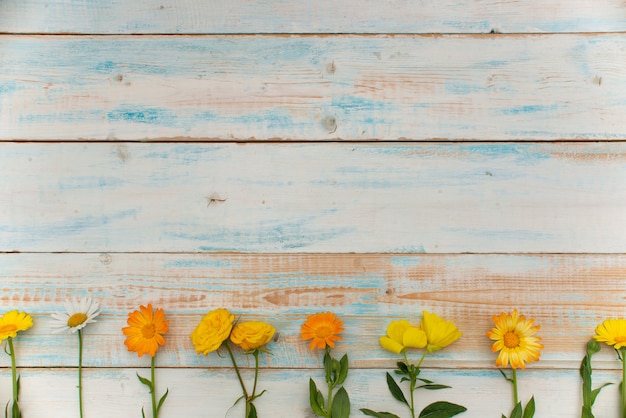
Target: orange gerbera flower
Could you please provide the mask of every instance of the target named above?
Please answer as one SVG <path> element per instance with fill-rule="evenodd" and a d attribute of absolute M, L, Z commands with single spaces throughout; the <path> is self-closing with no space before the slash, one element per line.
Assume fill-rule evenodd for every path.
<path fill-rule="evenodd" d="M 301 336 L 303 340 L 312 340 L 310 344 L 310 349 L 312 350 L 316 348 L 323 349 L 327 347 L 327 346 L 332 348 L 335 346 L 334 342 L 343 339 L 339 334 L 344 331 L 343 322 L 334 314 L 330 312 L 321 312 L 308 316 L 306 321 L 302 324 L 301 331 Z"/>
<path fill-rule="evenodd" d="M 130 352 L 137 352 L 139 357 L 145 354 L 149 354 L 154 357 L 160 345 L 164 345 L 165 341 L 163 334 L 168 333 L 168 320 L 165 320 L 164 310 L 159 308 L 154 311 L 152 305 L 148 303 L 148 307 L 140 306 L 140 311 L 135 310 L 134 312 L 130 313 L 127 322 L 129 326 L 122 329 L 123 333 L 128 337 L 124 342 Z"/>

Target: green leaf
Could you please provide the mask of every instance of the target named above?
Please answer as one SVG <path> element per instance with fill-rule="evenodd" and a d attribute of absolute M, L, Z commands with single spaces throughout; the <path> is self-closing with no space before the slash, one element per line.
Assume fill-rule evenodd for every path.
<path fill-rule="evenodd" d="M 331 407 L 331 418 L 349 418 L 350 414 L 350 403 L 348 395 L 345 389 L 341 387 L 334 396 Z"/>
<path fill-rule="evenodd" d="M 318 390 L 314 381 L 310 378 L 309 385 L 309 389 L 310 405 L 313 412 L 318 416 L 324 417 L 327 415 L 323 407 L 324 402 L 324 398 L 320 391 Z"/>
<path fill-rule="evenodd" d="M 142 418 L 146 418 L 145 415 L 144 409 L 143 406 L 141 411 L 142 413 Z"/>
<path fill-rule="evenodd" d="M 416 379 L 419 380 L 423 382 L 423 383 L 430 384 L 435 383 L 432 381 L 427 379 L 421 378 Z"/>
<path fill-rule="evenodd" d="M 439 384 L 428 384 L 426 385 L 422 385 L 417 387 L 417 388 L 421 388 L 429 390 L 438 390 L 442 389 L 451 388 L 450 386 Z"/>
<path fill-rule="evenodd" d="M 518 402 L 511 413 L 511 414 L 510 418 L 522 418 L 522 412 L 523 414 L 522 406 L 521 402 Z"/>
<path fill-rule="evenodd" d="M 164 402 L 168 395 L 169 391 L 169 389 L 167 389 L 165 393 L 160 399 L 157 406 L 157 415 Z"/>
<path fill-rule="evenodd" d="M 463 406 L 443 401 L 438 401 L 440 402 L 435 402 L 429 405 L 420 412 L 419 418 L 449 418 L 466 411 L 467 409 Z"/>
<path fill-rule="evenodd" d="M 402 362 L 397 362 L 398 371 L 397 369 L 396 372 L 396 373 L 403 374 L 408 374 L 408 367 L 406 363 Z"/>
<path fill-rule="evenodd" d="M 588 406 L 583 406 L 582 409 L 581 418 L 595 418 L 591 410 Z"/>
<path fill-rule="evenodd" d="M 251 402 L 249 405 L 249 408 L 250 406 L 247 418 L 257 418 L 257 412 L 255 407 Z"/>
<path fill-rule="evenodd" d="M 596 399 L 596 398 L 602 389 L 607 386 L 612 385 L 612 383 L 606 383 L 604 384 L 598 388 L 594 389 L 591 393 L 590 398 L 590 402 L 592 406 Z"/>
<path fill-rule="evenodd" d="M 152 382 L 148 379 L 144 378 L 137 373 L 137 376 L 140 382 L 145 385 L 149 387 L 150 391 L 152 392 L 153 388 L 153 386 Z"/>
<path fill-rule="evenodd" d="M 347 377 L 349 369 L 349 363 L 347 354 L 344 354 L 340 360 L 339 365 L 339 370 L 338 375 L 336 381 L 336 385 L 340 385 L 343 384 Z"/>
<path fill-rule="evenodd" d="M 534 396 L 533 396 L 526 405 L 524 409 L 523 418 L 531 418 L 534 416 L 535 410 L 535 403 Z"/>
<path fill-rule="evenodd" d="M 389 373 L 386 373 L 386 378 L 388 387 L 390 392 L 394 398 L 401 402 L 402 402 L 408 406 L 410 406 L 409 405 L 402 391 L 393 378 Z"/>
<path fill-rule="evenodd" d="M 360 409 L 361 412 L 365 415 L 374 417 L 379 418 L 401 418 L 396 415 L 388 412 L 376 412 L 372 410 L 368 409 Z"/>

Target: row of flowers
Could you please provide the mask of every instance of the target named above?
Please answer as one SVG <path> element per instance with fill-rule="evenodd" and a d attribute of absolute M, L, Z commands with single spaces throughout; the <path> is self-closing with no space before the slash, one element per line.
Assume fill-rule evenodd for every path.
<path fill-rule="evenodd" d="M 443 349 L 461 338 L 462 334 L 453 322 L 441 318 L 436 314 L 425 311 L 418 327 L 405 320 L 391 321 L 384 336 L 380 337 L 380 345 L 384 349 L 401 356 L 393 375 L 386 372 L 386 383 L 391 396 L 407 408 L 411 417 L 447 418 L 460 414 L 468 410 L 463 406 L 444 401 L 433 402 L 416 414 L 416 393 L 417 389 L 436 390 L 451 388 L 421 377 L 421 366 L 427 355 Z M 208 312 L 201 320 L 190 336 L 197 353 L 206 355 L 222 350 L 229 355 L 243 394 L 233 404 L 245 403 L 245 418 L 257 418 L 257 411 L 254 402 L 266 392 L 258 389 L 260 353 L 269 354 L 267 346 L 274 338 L 276 331 L 272 324 L 256 321 L 239 322 L 228 309 L 220 308 Z M 338 359 L 332 356 L 332 350 L 344 330 L 343 321 L 332 312 L 319 312 L 308 317 L 301 327 L 301 339 L 310 342 L 310 350 L 323 350 L 323 365 L 326 388 L 326 396 L 319 390 L 316 381 L 309 378 L 309 398 L 311 410 L 318 416 L 329 418 L 346 418 L 350 416 L 350 399 L 347 391 L 343 385 L 348 376 L 349 362 L 347 353 Z M 503 376 L 512 385 L 513 405 L 509 418 L 529 418 L 534 416 L 535 408 L 534 396 L 524 404 L 518 399 L 517 369 L 525 369 L 527 363 L 538 361 L 543 347 L 537 335 L 540 326 L 514 311 L 493 316 L 494 327 L 485 335 L 493 341 L 491 350 L 498 353 L 495 363 L 498 368 L 511 368 L 510 376 L 500 369 Z M 136 376 L 150 390 L 152 418 L 157 418 L 169 392 L 157 397 L 155 367 L 157 351 L 164 345 L 169 323 L 162 308 L 155 309 L 149 304 L 128 314 L 127 327 L 122 328 L 127 349 L 141 357 L 147 354 L 151 359 L 150 377 Z M 589 342 L 580 368 L 583 404 L 580 418 L 593 418 L 592 407 L 603 386 L 593 389 L 591 359 L 599 350 L 601 341 L 613 347 L 622 363 L 623 381 L 621 385 L 622 418 L 626 417 L 626 319 L 607 319 L 596 328 L 596 333 Z M 77 334 L 79 347 L 78 370 L 78 384 L 79 416 L 83 418 L 82 379 L 83 329 L 100 314 L 100 303 L 90 298 L 66 301 L 64 311 L 51 314 L 55 320 L 54 331 Z M 12 310 L 0 317 L 0 341 L 6 341 L 5 351 L 11 360 L 13 399 L 6 404 L 5 417 L 21 418 L 19 403 L 19 383 L 13 339 L 33 326 L 33 318 L 25 312 Z M 251 389 L 244 380 L 232 349 L 237 348 L 254 358 L 254 377 Z M 364 415 L 382 418 L 400 418 L 395 413 L 359 408 Z M 409 352 L 414 349 L 423 350 L 417 361 L 410 361 Z M 146 414 L 142 407 L 142 418 Z"/>

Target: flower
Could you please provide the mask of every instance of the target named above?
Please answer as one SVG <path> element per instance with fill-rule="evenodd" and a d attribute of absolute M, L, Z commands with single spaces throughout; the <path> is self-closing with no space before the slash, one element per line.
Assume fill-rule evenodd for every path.
<path fill-rule="evenodd" d="M 408 320 L 402 320 L 398 321 L 392 321 L 387 328 L 387 336 L 380 337 L 380 343 L 381 347 L 394 353 L 398 354 L 407 348 L 424 348 L 427 343 L 426 335 L 422 329 L 412 326 Z"/>
<path fill-rule="evenodd" d="M 620 349 L 626 346 L 626 319 L 606 319 L 595 328 L 596 335 L 593 336 L 593 339 L 599 342 L 605 342 L 607 345 L 612 346 L 616 349 Z"/>
<path fill-rule="evenodd" d="M 337 334 L 339 334 L 344 331 L 343 322 L 334 314 L 330 312 L 321 312 L 308 316 L 306 321 L 301 325 L 301 338 L 304 340 L 312 340 L 310 344 L 310 349 L 312 350 L 316 348 L 322 349 L 323 348 L 329 347 L 333 348 L 335 345 L 334 341 L 339 341 L 343 338 Z"/>
<path fill-rule="evenodd" d="M 427 340 L 427 344 L 426 348 L 429 353 L 440 350 L 458 340 L 463 335 L 461 333 L 453 322 L 444 320 L 436 314 L 423 311 L 423 317 L 421 325 L 421 328 L 426 335 Z"/>
<path fill-rule="evenodd" d="M 0 342 L 8 338 L 15 338 L 18 332 L 27 330 L 33 326 L 33 320 L 31 316 L 24 312 L 20 312 L 17 310 L 11 310 L 3 315 L 0 319 Z"/>
<path fill-rule="evenodd" d="M 240 323 L 235 325 L 230 335 L 230 340 L 245 351 L 251 351 L 260 348 L 271 340 L 276 330 L 274 327 L 266 323 L 257 321 L 251 321 Z"/>
<path fill-rule="evenodd" d="M 135 310 L 134 312 L 130 313 L 127 322 L 129 326 L 122 329 L 123 333 L 128 337 L 124 342 L 130 352 L 137 352 L 139 357 L 145 354 L 149 354 L 154 357 L 159 348 L 159 345 L 165 345 L 165 340 L 163 334 L 168 333 L 168 325 L 169 321 L 165 319 L 165 315 L 163 309 L 159 308 L 154 311 L 152 305 L 148 304 L 147 306 L 140 306 L 140 311 Z"/>
<path fill-rule="evenodd" d="M 88 297 L 87 298 L 66 300 L 64 304 L 66 312 L 56 312 L 51 315 L 56 321 L 52 327 L 55 332 L 67 332 L 73 334 L 80 330 L 90 323 L 96 322 L 95 319 L 100 313 L 100 307 L 98 302 Z"/>
<path fill-rule="evenodd" d="M 539 342 L 542 338 L 533 336 L 541 327 L 538 325 L 533 326 L 534 319 L 526 319 L 523 315 L 519 315 L 516 309 L 510 315 L 503 312 L 498 316 L 494 315 L 493 320 L 496 327 L 486 334 L 490 339 L 495 341 L 492 346 L 491 352 L 500 351 L 496 361 L 496 366 L 501 367 L 507 367 L 509 363 L 513 369 L 520 368 L 525 370 L 525 364 L 539 360 L 540 354 L 540 350 L 544 348 Z"/>
<path fill-rule="evenodd" d="M 202 319 L 190 336 L 197 353 L 202 353 L 206 355 L 213 351 L 217 350 L 221 345 L 229 336 L 233 327 L 234 317 L 227 309 L 219 308 L 207 313 Z"/>

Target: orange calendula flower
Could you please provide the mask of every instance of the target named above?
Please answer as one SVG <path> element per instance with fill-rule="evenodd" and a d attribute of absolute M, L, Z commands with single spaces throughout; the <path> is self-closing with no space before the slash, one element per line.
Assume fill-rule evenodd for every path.
<path fill-rule="evenodd" d="M 511 313 L 506 315 L 503 311 L 499 316 L 493 316 L 495 328 L 485 334 L 494 342 L 491 349 L 493 352 L 500 351 L 496 361 L 496 366 L 501 367 L 507 367 L 509 363 L 513 369 L 519 368 L 525 369 L 525 364 L 539 360 L 540 355 L 540 351 L 544 347 L 539 342 L 542 338 L 533 336 L 541 327 L 538 325 L 534 325 L 534 319 L 526 319 L 523 315 L 519 315 L 517 309 Z"/>
<path fill-rule="evenodd" d="M 168 332 L 168 325 L 169 321 L 165 319 L 165 315 L 163 309 L 159 308 L 154 311 L 152 305 L 148 304 L 147 306 L 140 306 L 140 311 L 135 310 L 134 312 L 130 313 L 127 322 L 129 326 L 122 329 L 123 333 L 128 337 L 124 342 L 130 352 L 137 352 L 139 357 L 145 354 L 149 354 L 153 358 L 160 346 L 165 344 L 164 334 Z"/>
<path fill-rule="evenodd" d="M 596 327 L 596 333 L 593 337 L 596 341 L 605 343 L 608 345 L 613 347 L 618 350 L 626 346 L 626 319 L 607 319 Z"/>
<path fill-rule="evenodd" d="M 4 314 L 0 319 L 0 342 L 8 338 L 15 338 L 18 332 L 27 330 L 33 326 L 33 320 L 31 316 L 24 312 L 20 312 L 17 310 L 13 310 Z"/>
<path fill-rule="evenodd" d="M 330 312 L 321 312 L 308 316 L 306 321 L 302 324 L 301 331 L 301 336 L 303 340 L 312 340 L 310 344 L 310 349 L 312 350 L 316 348 L 325 349 L 327 346 L 333 348 L 335 345 L 334 341 L 339 341 L 343 338 L 339 334 L 344 331 L 343 322 L 334 314 Z"/>

